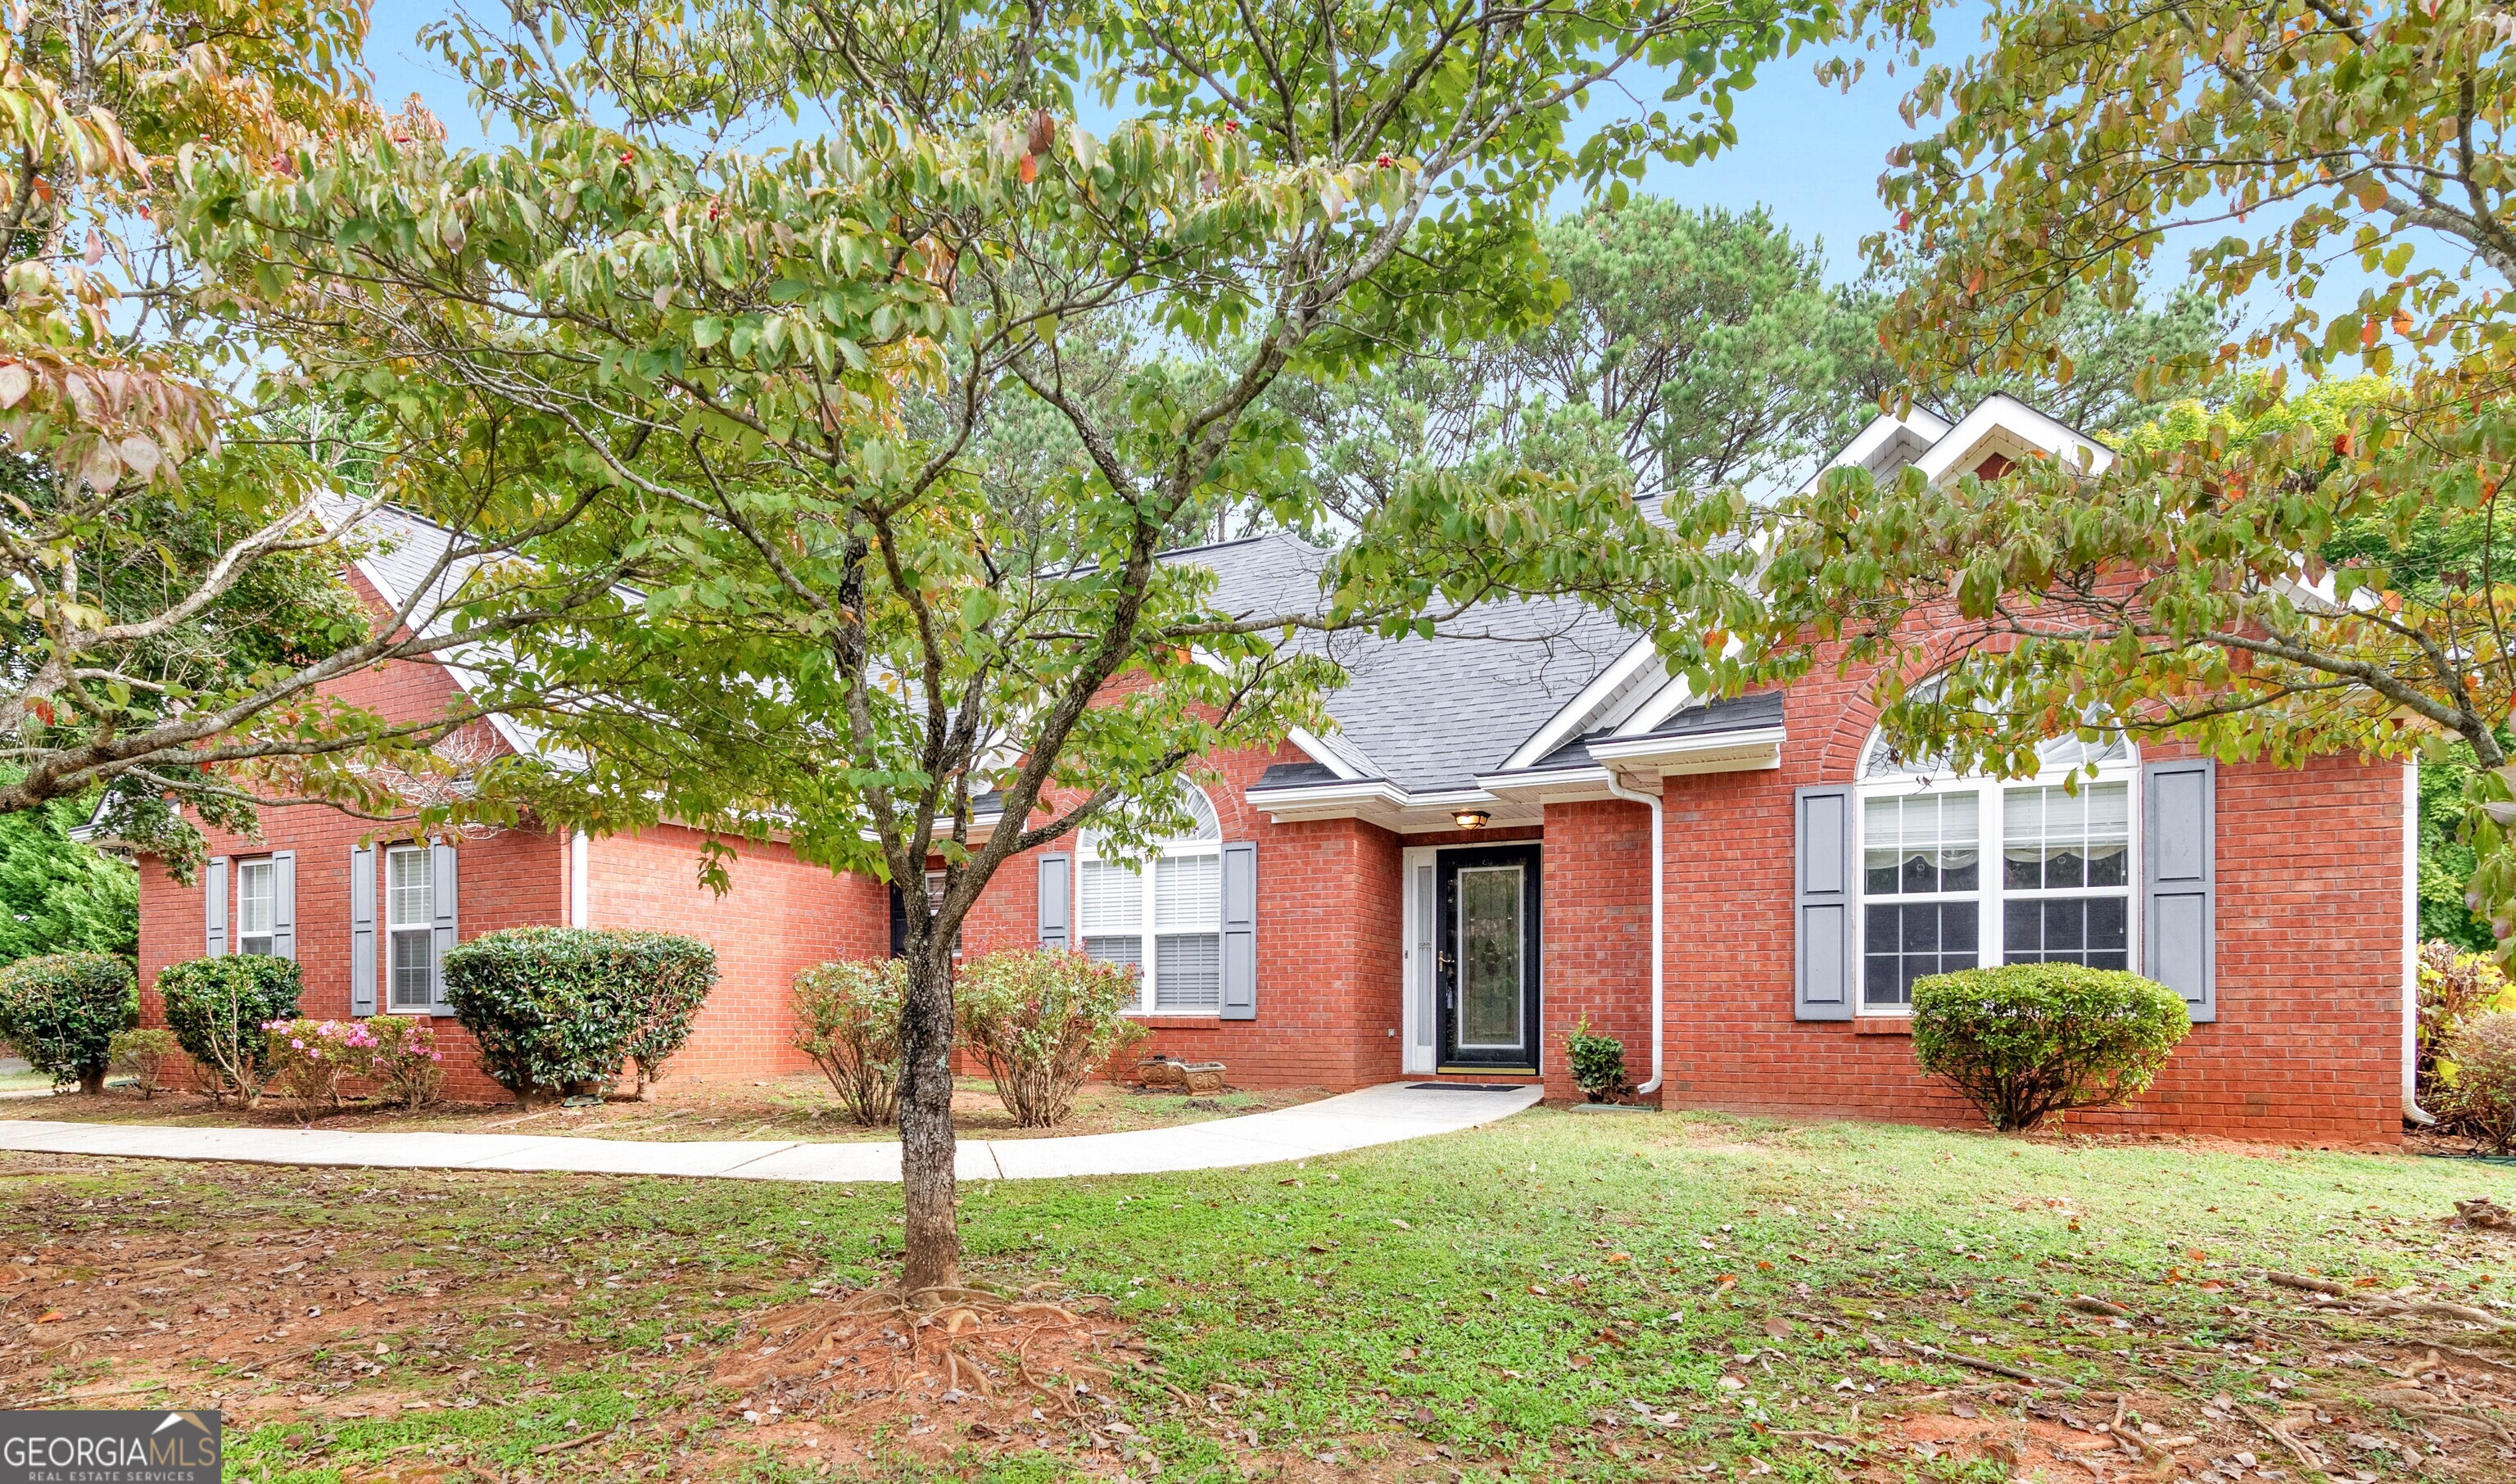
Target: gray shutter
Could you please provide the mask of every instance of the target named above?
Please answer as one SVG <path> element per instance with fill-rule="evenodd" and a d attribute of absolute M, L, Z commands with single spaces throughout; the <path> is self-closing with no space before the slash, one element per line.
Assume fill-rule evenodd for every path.
<path fill-rule="evenodd" d="M 1066 853 L 1042 854 L 1038 859 L 1038 900 L 1037 904 L 1038 943 L 1043 948 L 1065 949 L 1073 947 L 1070 925 L 1072 894 L 1071 889 L 1071 857 Z"/>
<path fill-rule="evenodd" d="M 291 851 L 277 851 L 272 856 L 273 874 L 273 953 L 277 956 L 294 960 L 297 956 L 295 900 L 297 870 L 295 854 Z"/>
<path fill-rule="evenodd" d="M 356 1017 L 377 1015 L 377 873 L 379 851 L 371 846 L 354 848 L 350 878 L 351 923 L 351 1014 Z"/>
<path fill-rule="evenodd" d="M 2215 763 L 2209 758 L 2146 763 L 2142 771 L 2144 913 L 2141 925 L 2143 974 L 2180 994 L 2196 1023 L 2215 1020 Z"/>
<path fill-rule="evenodd" d="M 223 956 L 229 949 L 229 860 L 224 857 L 213 857 L 207 862 L 204 871 L 205 934 L 204 956 Z"/>
<path fill-rule="evenodd" d="M 1254 842 L 1226 842 L 1222 848 L 1221 976 L 1221 1020 L 1254 1020 L 1256 1016 L 1256 848 Z"/>
<path fill-rule="evenodd" d="M 1841 785 L 1799 788 L 1795 795 L 1794 913 L 1794 1012 L 1797 1019 L 1815 1021 L 1850 1020 L 1854 1015 L 1854 934 L 1853 788 Z"/>
<path fill-rule="evenodd" d="M 445 1003 L 442 974 L 442 958 L 457 944 L 457 851 L 451 844 L 436 843 L 431 845 L 431 886 L 434 911 L 433 927 L 433 950 L 430 962 L 431 996 L 433 1005 L 442 1007 Z"/>

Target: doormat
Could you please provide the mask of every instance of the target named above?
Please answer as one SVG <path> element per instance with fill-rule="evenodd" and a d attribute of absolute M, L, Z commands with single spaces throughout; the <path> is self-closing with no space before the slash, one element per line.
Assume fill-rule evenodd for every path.
<path fill-rule="evenodd" d="M 1466 1083 L 1418 1083 L 1409 1085 L 1408 1090 L 1447 1090 L 1487 1092 L 1523 1090 L 1534 1083 L 1497 1084 Z"/>

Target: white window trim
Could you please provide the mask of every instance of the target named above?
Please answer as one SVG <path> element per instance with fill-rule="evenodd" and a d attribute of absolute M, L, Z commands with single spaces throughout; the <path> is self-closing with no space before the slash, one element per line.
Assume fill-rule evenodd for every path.
<path fill-rule="evenodd" d="M 235 899 L 231 914 L 232 952 L 240 955 L 251 954 L 273 955 L 276 951 L 277 890 L 277 874 L 275 857 L 266 856 L 235 859 L 232 869 Z M 246 881 L 258 869 L 264 872 L 271 888 L 272 926 L 264 932 L 249 934 L 246 925 Z M 262 939 L 264 946 L 259 951 L 246 947 L 249 937 Z"/>
<path fill-rule="evenodd" d="M 431 848 L 426 842 L 385 847 L 378 862 L 378 946 L 379 973 L 382 980 L 381 1008 L 385 1013 L 423 1016 L 437 1015 L 444 1008 L 439 1001 L 436 987 L 439 982 L 435 964 L 435 899 L 439 886 L 434 877 L 434 861 L 430 860 L 430 917 L 417 924 L 397 923 L 393 917 L 393 862 L 398 856 L 413 854 L 429 860 Z M 418 933 L 426 944 L 430 967 L 431 999 L 426 1003 L 408 1004 L 397 1002 L 394 987 L 394 946 L 396 938 L 406 933 Z"/>
<path fill-rule="evenodd" d="M 1164 1016 L 1220 1019 L 1221 1001 L 1210 1007 L 1157 1006 L 1156 997 L 1158 965 L 1157 869 L 1160 860 L 1210 857 L 1217 860 L 1213 934 L 1221 945 L 1221 858 L 1223 843 L 1218 815 L 1207 798 L 1204 812 L 1218 824 L 1212 838 L 1178 838 L 1161 841 L 1154 856 L 1138 862 L 1111 862 L 1136 870 L 1141 894 L 1138 932 L 1138 1002 L 1121 1010 L 1130 1016 Z M 1077 836 L 1069 916 L 1078 946 L 1088 954 L 1090 939 L 1083 909 L 1084 865 L 1104 863 L 1089 829 Z M 1182 780 L 1183 789 L 1195 787 Z"/>
<path fill-rule="evenodd" d="M 1978 905 L 1978 965 L 1994 966 L 2004 962 L 2001 903 L 2011 898 L 2026 900 L 2110 894 L 2114 888 L 2076 888 L 2010 891 L 2002 887 L 1999 867 L 2004 843 L 2006 793 L 2012 789 L 2058 785 L 2073 769 L 2049 764 L 2029 778 L 1913 774 L 1862 779 L 1856 786 L 1851 866 L 1857 893 L 1852 913 L 1855 1013 L 1861 1019 L 1904 1020 L 1911 1015 L 1909 1004 L 1871 1005 L 1866 996 L 1866 909 L 1871 899 L 1866 889 L 1866 803 L 1873 798 L 1973 792 L 1980 796 L 1977 812 L 1979 885 L 1975 893 L 1880 900 L 1950 901 L 1974 900 Z M 2126 786 L 2128 821 L 2125 884 L 2127 963 L 2135 973 L 2141 963 L 2140 864 L 2143 859 L 2140 763 L 2137 747 L 2126 741 L 2123 758 L 2097 763 L 2092 777 L 2082 774 L 2080 784 L 2120 783 Z M 1873 732 L 1857 755 L 1864 770 L 1880 735 Z"/>

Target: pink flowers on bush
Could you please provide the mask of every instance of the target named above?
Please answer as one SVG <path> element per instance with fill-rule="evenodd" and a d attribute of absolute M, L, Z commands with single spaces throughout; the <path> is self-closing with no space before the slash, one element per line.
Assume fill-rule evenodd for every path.
<path fill-rule="evenodd" d="M 379 1016 L 364 1020 L 339 1021 L 299 1018 L 267 1022 L 263 1027 L 273 1044 L 287 1046 L 273 1068 L 277 1088 L 297 1099 L 300 1121 L 310 1121 L 320 1104 L 337 1111 L 344 1105 L 346 1085 L 352 1080 L 367 1081 L 377 1101 L 413 1109 L 434 1100 L 442 1082 L 441 1053 L 435 1043 L 433 1026 L 425 1019 L 407 1016 Z"/>

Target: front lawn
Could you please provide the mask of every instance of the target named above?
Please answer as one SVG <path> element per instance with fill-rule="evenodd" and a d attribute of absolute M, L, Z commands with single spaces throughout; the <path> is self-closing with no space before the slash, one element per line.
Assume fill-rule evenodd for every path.
<path fill-rule="evenodd" d="M 240 1439 L 235 1477 L 264 1481 L 928 1478 L 1727 1478 L 1923 1480 L 2401 1477 L 2504 1479 L 2516 1472 L 2516 1348 L 2492 1317 L 2516 1314 L 2516 1235 L 2448 1224 L 2458 1197 L 2516 1205 L 2516 1170 L 2463 1162 L 2174 1142 L 2029 1141 L 1880 1125 L 1779 1124 L 1710 1116 L 1577 1117 L 1542 1109 L 1481 1130 L 1295 1165 L 1177 1176 L 965 1186 L 972 1275 L 1059 1301 L 1071 1332 L 1022 1368 L 974 1334 L 981 1368 L 865 1387 L 858 1354 L 771 1361 L 798 1315 L 887 1276 L 900 1208 L 891 1188 L 212 1166 L 16 1156 L 0 1168 L 0 1392 L 11 1405 L 221 1405 Z M 2338 1290 L 2338 1298 L 2268 1282 L 2271 1271 Z"/>
<path fill-rule="evenodd" d="M 512 1102 L 442 1103 L 413 1112 L 356 1104 L 338 1112 L 322 1108 L 302 1123 L 296 1104 L 273 1093 L 251 1112 L 233 1103 L 215 1107 L 206 1095 L 175 1090 L 145 1099 L 128 1084 L 110 1085 L 104 1093 L 0 1103 L 0 1119 L 12 1118 L 194 1126 L 314 1127 L 330 1131 L 424 1131 L 526 1133 L 667 1141 L 749 1139 L 828 1142 L 887 1141 L 899 1137 L 894 1126 L 863 1127 L 848 1120 L 819 1073 L 808 1072 L 759 1079 L 671 1077 L 652 1085 L 650 1100 L 611 1099 L 598 1106 L 524 1108 Z M 995 1139 L 1117 1132 L 1169 1126 L 1293 1106 L 1327 1095 L 1321 1088 L 1231 1090 L 1205 1096 L 1094 1081 L 1079 1089 L 1071 1116 L 1054 1129 L 1019 1127 L 985 1077 L 958 1079 L 954 1101 L 954 1122 L 962 1137 Z"/>

